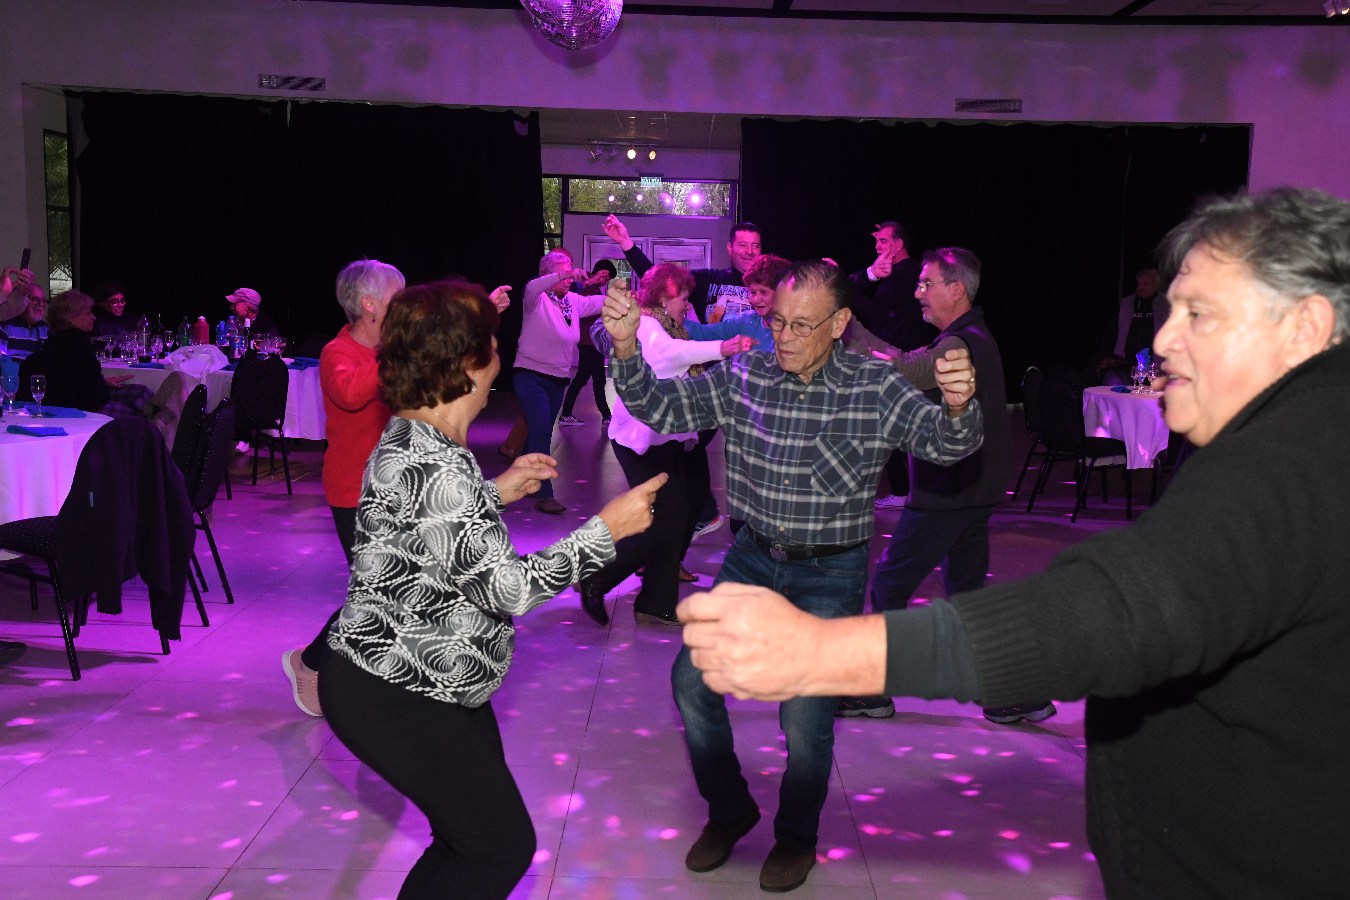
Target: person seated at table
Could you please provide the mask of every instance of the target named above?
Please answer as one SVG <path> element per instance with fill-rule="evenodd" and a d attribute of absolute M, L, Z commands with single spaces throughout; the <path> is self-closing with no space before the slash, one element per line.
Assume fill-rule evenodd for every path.
<path fill-rule="evenodd" d="M 231 307 L 231 312 L 240 322 L 242 326 L 254 336 L 267 335 L 280 335 L 280 331 L 271 317 L 264 314 L 260 311 L 261 299 L 259 292 L 251 288 L 243 287 L 228 295 L 226 299 Z"/>
<path fill-rule="evenodd" d="M 43 346 L 25 359 L 20 368 L 19 401 L 32 401 L 31 380 L 33 375 L 46 375 L 47 381 L 46 392 L 41 402 L 45 406 L 73 408 L 113 416 L 141 416 L 152 394 L 145 385 L 127 384 L 132 375 L 105 377 L 91 340 L 95 322 L 93 298 L 77 290 L 68 290 L 53 297 L 48 307 L 49 335 Z"/>
<path fill-rule="evenodd" d="M 110 281 L 99 284 L 95 289 L 92 296 L 95 303 L 93 335 L 110 336 L 116 337 L 135 332 L 135 320 L 126 314 L 127 304 L 124 287 L 115 282 Z"/>
<path fill-rule="evenodd" d="M 8 355 L 13 359 L 22 360 L 39 348 L 48 335 L 49 327 L 46 321 L 47 299 L 45 292 L 37 284 L 30 285 L 26 306 L 18 315 L 0 324 L 0 331 L 8 337 Z"/>
<path fill-rule="evenodd" d="M 21 314 L 24 308 L 28 294 L 33 287 L 33 273 L 28 269 L 23 269 L 13 266 L 4 266 L 0 273 L 0 321 L 13 318 Z"/>
<path fill-rule="evenodd" d="M 532 863 L 536 847 L 534 827 L 506 760 L 491 698 L 506 675 L 514 652 L 514 616 L 524 614 L 613 559 L 615 542 L 651 526 L 653 502 L 665 478 L 661 475 L 613 499 L 568 536 L 531 554 L 518 555 L 502 519 L 502 509 L 557 476 L 556 461 L 545 453 L 524 453 L 496 480 L 485 480 L 467 444 L 467 431 L 487 403 L 500 366 L 494 334 L 500 317 L 482 287 L 455 281 L 408 287 L 390 301 L 381 334 L 378 373 L 383 401 L 395 412 L 367 464 L 357 513 L 354 561 L 346 604 L 332 630 L 319 677 L 320 698 L 329 726 L 348 749 L 420 808 L 430 822 L 433 840 L 407 876 L 400 897 L 506 898 Z"/>
<path fill-rule="evenodd" d="M 1115 385 L 1129 384 L 1130 372 L 1140 351 L 1151 347 L 1157 332 L 1166 320 L 1169 312 L 1169 306 L 1158 269 L 1145 267 L 1137 272 L 1135 278 L 1136 287 L 1134 292 L 1122 298 L 1113 318 L 1106 343 L 1110 350 L 1097 361 L 1093 374 L 1095 383 Z"/>

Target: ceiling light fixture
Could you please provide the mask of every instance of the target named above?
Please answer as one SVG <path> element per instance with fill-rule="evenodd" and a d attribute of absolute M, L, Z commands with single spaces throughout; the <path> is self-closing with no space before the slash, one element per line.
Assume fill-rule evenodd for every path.
<path fill-rule="evenodd" d="M 596 46 L 614 31 L 622 14 L 623 0 L 520 0 L 522 6 L 529 12 L 533 26 L 544 37 L 557 46 L 574 51 L 584 50 Z"/>
<path fill-rule="evenodd" d="M 654 148 L 650 148 L 648 154 L 648 159 L 651 161 L 655 161 L 657 157 L 657 152 Z"/>
<path fill-rule="evenodd" d="M 629 160 L 635 160 L 637 155 L 636 149 L 630 146 L 627 151 L 626 155 Z"/>

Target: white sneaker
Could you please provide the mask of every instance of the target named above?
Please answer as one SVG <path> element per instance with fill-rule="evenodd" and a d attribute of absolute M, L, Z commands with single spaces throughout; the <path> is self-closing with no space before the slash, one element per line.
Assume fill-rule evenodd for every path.
<path fill-rule="evenodd" d="M 585 421 L 571 415 L 564 415 L 557 421 L 560 426 L 568 427 L 581 426 L 585 424 Z"/>
<path fill-rule="evenodd" d="M 905 508 L 907 498 L 903 496 L 890 495 L 880 498 L 875 501 L 875 509 L 879 511 L 886 510 L 900 510 Z"/>
<path fill-rule="evenodd" d="M 705 535 L 713 532 L 721 528 L 726 522 L 725 516 L 721 515 L 717 515 L 710 521 L 697 524 L 692 536 L 691 542 Z"/>
<path fill-rule="evenodd" d="M 323 717 L 317 686 L 318 673 L 305 666 L 302 660 L 302 649 L 293 649 L 283 654 L 283 667 L 292 685 L 294 701 L 299 708 L 310 716 Z"/>

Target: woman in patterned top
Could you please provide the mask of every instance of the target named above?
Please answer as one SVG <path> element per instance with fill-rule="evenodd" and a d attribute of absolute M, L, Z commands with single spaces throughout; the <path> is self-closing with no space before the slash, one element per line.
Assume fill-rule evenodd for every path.
<path fill-rule="evenodd" d="M 321 703 L 334 732 L 362 760 L 418 806 L 430 820 L 434 839 L 407 877 L 399 897 L 506 897 L 530 865 L 535 849 L 534 829 L 503 754 L 500 734 L 489 699 L 505 677 L 515 644 L 512 616 L 533 609 L 614 558 L 614 542 L 650 526 L 655 495 L 666 478 L 657 477 L 616 498 L 572 534 L 544 550 L 518 556 L 500 517 L 500 508 L 537 490 L 541 481 L 556 476 L 556 461 L 544 453 L 523 454 L 496 481 L 485 481 L 466 444 L 466 430 L 485 405 L 499 367 L 494 336 L 499 315 L 482 288 L 462 281 L 407 287 L 390 301 L 382 331 L 379 370 L 382 394 L 394 413 L 367 465 L 357 512 L 357 534 L 348 599 L 331 633 L 319 680 Z"/>

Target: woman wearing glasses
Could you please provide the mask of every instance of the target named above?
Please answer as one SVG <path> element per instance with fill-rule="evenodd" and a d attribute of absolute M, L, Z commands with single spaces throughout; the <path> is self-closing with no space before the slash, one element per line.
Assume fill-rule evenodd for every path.
<path fill-rule="evenodd" d="M 109 281 L 101 284 L 94 290 L 93 297 L 95 305 L 94 314 L 94 334 L 116 336 L 135 332 L 134 320 L 126 314 L 127 304 L 124 288 L 118 283 Z"/>
<path fill-rule="evenodd" d="M 680 562 L 689 545 L 709 487 L 706 447 L 699 445 L 697 432 L 659 433 L 636 418 L 616 398 L 609 431 L 612 447 L 630 485 L 634 487 L 663 472 L 669 479 L 657 496 L 653 516 L 660 526 L 629 537 L 616 545 L 616 560 L 580 584 L 583 609 L 601 626 L 609 622 L 603 596 L 641 567 L 645 567 L 642 586 L 634 602 L 634 618 L 640 623 L 680 625 L 674 611 L 677 602 Z M 658 378 L 698 377 L 704 365 L 752 348 L 756 342 L 746 335 L 735 335 L 724 340 L 690 340 L 686 325 L 694 279 L 688 268 L 668 262 L 651 268 L 643 278 L 636 300 L 643 311 L 637 334 L 644 356 Z"/>

